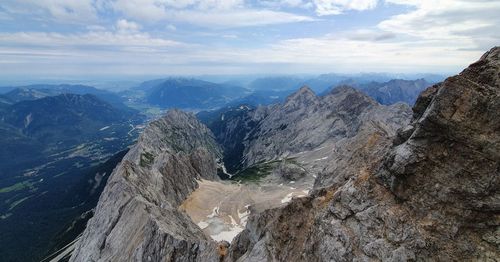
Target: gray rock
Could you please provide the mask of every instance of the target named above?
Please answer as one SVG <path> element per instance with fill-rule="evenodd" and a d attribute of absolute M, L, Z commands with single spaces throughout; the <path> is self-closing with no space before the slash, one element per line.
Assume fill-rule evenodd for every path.
<path fill-rule="evenodd" d="M 136 145 L 132 148 L 112 174 L 100 199 L 93 218 L 89 222 L 71 257 L 71 261 L 163 261 L 167 260 L 184 261 L 218 261 L 219 257 L 216 251 L 217 244 L 205 236 L 198 226 L 193 223 L 187 215 L 176 208 L 197 186 L 197 179 L 216 179 L 217 160 L 222 154 L 210 131 L 193 116 L 173 109 L 162 118 L 149 124 Z"/>
<path fill-rule="evenodd" d="M 110 178 L 96 210 L 74 252 L 72 261 L 383 261 L 497 261 L 500 254 L 498 239 L 500 204 L 500 48 L 494 48 L 461 73 L 423 91 L 413 108 L 413 118 L 408 125 L 410 114 L 404 105 L 381 106 L 365 95 L 348 87 L 340 87 L 323 97 L 318 97 L 308 88 L 302 88 L 283 104 L 248 111 L 242 121 L 254 121 L 255 126 L 248 126 L 239 142 L 243 143 L 242 164 L 247 166 L 263 161 L 285 158 L 292 154 L 314 149 L 328 141 L 333 145 L 331 158 L 326 161 L 309 196 L 292 199 L 287 205 L 257 213 L 252 212 L 245 229 L 233 241 L 230 246 L 218 244 L 204 236 L 200 229 L 183 213 L 176 208 L 196 186 L 196 178 L 216 179 L 217 159 L 221 158 L 221 152 L 209 130 L 187 114 L 172 110 L 164 118 L 150 125 Z M 300 176 L 294 167 L 285 164 L 277 169 L 284 178 Z M 226 130 L 236 130 L 239 123 Z"/>
<path fill-rule="evenodd" d="M 346 149 L 316 181 L 317 188 L 310 197 L 292 200 L 287 206 L 252 215 L 246 228 L 233 243 L 241 243 L 233 247 L 231 260 L 252 261 L 263 258 L 260 254 L 265 254 L 268 261 L 461 261 L 497 261 L 500 256 L 498 241 L 500 189 L 500 47 L 492 49 L 479 60 L 461 73 L 424 91 L 415 104 L 412 123 L 390 141 L 371 143 L 372 147 L 367 150 L 360 144 L 346 145 Z M 358 118 L 340 118 L 359 129 L 363 124 Z"/>

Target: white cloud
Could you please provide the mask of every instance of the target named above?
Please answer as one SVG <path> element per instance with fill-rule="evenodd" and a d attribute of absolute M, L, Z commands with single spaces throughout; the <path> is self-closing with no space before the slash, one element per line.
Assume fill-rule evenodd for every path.
<path fill-rule="evenodd" d="M 260 0 L 259 3 L 260 4 L 266 7 L 276 8 L 287 7 L 297 8 L 310 9 L 314 7 L 314 5 L 311 1 L 307 0 Z"/>
<path fill-rule="evenodd" d="M 300 22 L 315 20 L 310 17 L 285 12 L 245 7 L 243 1 L 239 0 L 206 0 L 202 1 L 196 0 L 179 1 L 163 0 L 118 0 L 113 3 L 113 8 L 127 17 L 138 20 L 150 22 L 169 21 L 169 22 L 186 23 L 202 27 L 229 28 L 254 26 Z"/>
<path fill-rule="evenodd" d="M 95 21 L 97 18 L 96 0 L 4 0 L 4 2 L 0 4 L 1 7 L 7 10 L 11 13 L 36 15 L 43 16 L 46 14 L 59 21 L 70 22 L 82 22 Z"/>
<path fill-rule="evenodd" d="M 225 34 L 221 36 L 224 38 L 229 39 L 238 39 L 239 37 L 235 34 Z"/>
<path fill-rule="evenodd" d="M 136 32 L 140 30 L 140 25 L 134 22 L 128 21 L 125 19 L 121 19 L 116 22 L 116 29 L 120 32 Z"/>
<path fill-rule="evenodd" d="M 138 74 L 157 73 L 161 74 L 204 73 L 237 73 L 343 72 L 376 71 L 409 72 L 422 71 L 447 72 L 458 71 L 479 57 L 482 52 L 499 43 L 500 3 L 496 1 L 478 0 L 439 0 L 435 1 L 421 0 L 384 0 L 389 5 L 396 4 L 409 6 L 404 13 L 387 18 L 383 21 L 365 28 L 351 28 L 322 35 L 315 31 L 307 32 L 310 37 L 301 38 L 288 33 L 269 41 L 271 34 L 279 34 L 279 31 L 255 29 L 238 31 L 234 28 L 311 21 L 316 19 L 304 15 L 296 8 L 311 8 L 306 12 L 315 12 L 319 15 L 332 15 L 352 10 L 368 10 L 376 7 L 377 1 L 310 0 L 285 0 L 267 1 L 254 5 L 238 0 L 218 1 L 187 0 L 183 1 L 165 0 L 80 0 L 86 4 L 79 5 L 71 2 L 40 0 L 46 7 L 33 0 L 21 0 L 17 2 L 39 7 L 29 9 L 37 15 L 49 14 L 52 18 L 63 19 L 69 15 L 76 17 L 95 16 L 104 10 L 112 15 L 70 33 L 52 33 L 34 32 L 0 33 L 0 74 L 27 72 L 54 74 L 69 71 L 79 73 L 94 70 L 96 74 Z M 64 6 L 73 5 L 74 12 L 57 13 L 53 6 Z M 166 39 L 167 30 L 169 35 L 187 41 L 200 42 L 205 44 L 189 44 Z M 3 8 L 10 17 L 28 10 Z M 190 31 L 193 27 L 186 24 L 204 28 Z M 232 30 L 205 30 L 205 28 L 228 29 Z M 297 30 L 305 29 L 298 23 Z"/>
<path fill-rule="evenodd" d="M 231 28 L 240 27 L 257 26 L 298 22 L 303 22 L 314 21 L 314 19 L 309 17 L 282 12 L 277 11 L 265 10 L 239 9 L 229 12 L 211 12 L 193 11 L 187 10 L 174 12 L 169 15 L 170 19 L 177 22 L 193 24 L 201 27 L 222 28 Z"/>
<path fill-rule="evenodd" d="M 0 7 L 6 10 L 8 14 L 16 14 L 23 18 L 32 18 L 37 17 L 42 21 L 53 20 L 63 24 L 76 22 L 81 23 L 96 22 L 105 17 L 101 17 L 103 13 L 117 15 L 120 19 L 134 20 L 143 24 L 152 24 L 162 22 L 174 23 L 179 22 L 188 23 L 202 27 L 242 27 L 310 21 L 315 19 L 306 16 L 263 8 L 258 8 L 249 1 L 241 0 L 5 0 L 0 3 Z M 296 5 L 300 3 L 307 4 L 301 0 L 282 0 L 283 4 Z"/>
<path fill-rule="evenodd" d="M 0 34 L 0 67 L 6 74 L 13 64 L 33 67 L 34 73 L 49 69 L 41 65 L 50 64 L 71 68 L 77 71 L 87 67 L 96 68 L 95 73 L 117 74 L 124 73 L 144 74 L 164 72 L 170 74 L 231 72 L 236 73 L 264 73 L 271 70 L 278 73 L 289 73 L 294 71 L 305 72 L 411 72 L 419 71 L 450 72 L 464 67 L 479 57 L 482 52 L 468 49 L 474 44 L 468 41 L 456 43 L 455 48 L 450 48 L 441 42 L 432 40 L 382 41 L 371 41 L 381 32 L 362 31 L 355 33 L 349 32 L 317 38 L 303 38 L 291 39 L 260 47 L 220 47 L 209 45 L 190 45 L 160 38 L 155 38 L 143 33 L 96 32 L 69 35 L 41 33 L 28 33 Z M 222 37 L 235 37 L 229 34 Z M 102 71 L 103 65 L 107 69 Z"/>
<path fill-rule="evenodd" d="M 476 48 L 483 49 L 490 47 L 500 42 L 500 36 L 498 27 L 500 24 L 500 1 L 476 0 L 423 0 L 419 1 L 385 0 L 389 3 L 412 5 L 415 9 L 406 13 L 394 16 L 380 23 L 377 28 L 390 32 L 416 37 L 421 39 L 436 40 L 440 40 L 444 43 L 449 44 L 450 49 L 458 43 L 471 42 L 475 43 Z"/>
<path fill-rule="evenodd" d="M 385 41 L 393 39 L 396 37 L 394 33 L 377 30 L 361 29 L 357 30 L 354 30 L 347 32 L 343 34 L 346 39 L 354 40 L 359 41 L 370 41 L 374 42 L 379 41 Z"/>
<path fill-rule="evenodd" d="M 337 15 L 342 13 L 348 10 L 353 10 L 360 11 L 372 9 L 376 7 L 378 0 L 313 0 L 316 7 L 316 12 L 319 16 L 330 15 Z"/>
<path fill-rule="evenodd" d="M 0 33 L 0 48 L 5 47 L 27 47 L 38 46 L 44 48 L 48 47 L 55 48 L 70 49 L 75 47 L 80 48 L 96 48 L 100 46 L 125 47 L 130 46 L 157 47 L 166 47 L 181 46 L 182 43 L 175 41 L 152 37 L 146 33 L 121 31 L 114 32 L 106 31 L 93 31 L 88 33 L 72 34 L 48 33 L 38 32 Z"/>

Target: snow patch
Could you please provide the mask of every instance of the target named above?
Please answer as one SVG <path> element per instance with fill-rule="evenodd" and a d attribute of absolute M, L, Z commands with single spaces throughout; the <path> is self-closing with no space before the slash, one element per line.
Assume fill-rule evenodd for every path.
<path fill-rule="evenodd" d="M 212 213 L 209 215 L 207 215 L 207 218 L 214 218 L 214 217 L 219 215 L 219 206 L 215 206 L 217 207 L 214 207 Z"/>
<path fill-rule="evenodd" d="M 202 229 L 204 229 L 208 227 L 209 225 L 208 223 L 204 221 L 200 221 L 197 225 Z"/>
<path fill-rule="evenodd" d="M 212 239 L 219 242 L 224 240 L 230 242 L 242 231 L 243 231 L 243 228 L 238 226 L 234 226 L 236 227 L 231 227 L 229 231 L 222 231 L 219 233 L 214 235 L 210 235 Z"/>
<path fill-rule="evenodd" d="M 286 195 L 281 201 L 282 205 L 284 203 L 287 203 L 291 201 L 293 193 L 290 193 Z"/>

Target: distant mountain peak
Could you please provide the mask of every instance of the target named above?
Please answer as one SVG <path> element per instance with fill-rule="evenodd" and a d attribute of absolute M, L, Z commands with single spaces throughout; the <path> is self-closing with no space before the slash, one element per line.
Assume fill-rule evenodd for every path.
<path fill-rule="evenodd" d="M 315 97 L 315 94 L 313 90 L 308 86 L 307 85 L 303 85 L 296 93 L 301 94 L 305 93 L 314 95 Z"/>
<path fill-rule="evenodd" d="M 370 104 L 377 104 L 377 102 L 371 97 L 365 93 L 357 89 L 347 85 L 342 85 L 334 88 L 329 94 L 335 96 L 339 97 L 352 98 L 356 96 L 357 100 L 361 100 L 366 102 Z"/>
<path fill-rule="evenodd" d="M 312 89 L 305 85 L 298 90 L 294 93 L 287 97 L 285 104 L 285 106 L 296 105 L 302 105 L 306 104 L 313 103 L 318 100 L 318 98 Z"/>
<path fill-rule="evenodd" d="M 332 89 L 333 90 L 329 93 L 332 94 L 349 93 L 360 93 L 359 91 L 352 87 L 348 85 L 340 85 L 336 87 Z"/>

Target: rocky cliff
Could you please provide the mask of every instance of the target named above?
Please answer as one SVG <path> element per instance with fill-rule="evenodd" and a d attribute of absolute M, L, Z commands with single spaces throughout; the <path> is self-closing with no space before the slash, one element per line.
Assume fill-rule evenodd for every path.
<path fill-rule="evenodd" d="M 211 132 L 191 115 L 172 110 L 163 118 L 150 124 L 138 142 L 113 173 L 99 202 L 95 217 L 90 221 L 73 254 L 72 261 L 357 261 L 456 261 L 463 260 L 496 261 L 500 255 L 499 229 L 500 221 L 500 134 L 500 48 L 494 48 L 461 73 L 423 91 L 414 106 L 412 117 L 404 105 L 382 106 L 365 95 L 349 87 L 340 87 L 320 98 L 305 86 L 282 104 L 254 109 L 242 108 L 231 120 L 223 116 L 217 139 L 226 152 L 238 152 L 239 166 L 248 167 L 259 163 L 292 162 L 294 167 L 278 164 L 264 186 L 254 185 L 260 193 L 270 195 L 269 188 L 288 188 L 282 184 L 285 177 L 294 190 L 311 182 L 312 190 L 296 198 L 291 192 L 276 208 L 250 208 L 250 217 L 245 210 L 246 227 L 229 245 L 217 245 L 178 207 L 199 184 L 198 179 L 214 180 L 211 197 L 225 187 L 216 181 L 217 160 L 223 156 Z M 241 214 L 237 199 L 228 199 L 234 206 L 230 220 Z M 211 219 L 225 209 L 216 204 L 212 214 L 200 216 Z M 222 197 L 239 196 L 240 185 L 229 184 L 237 193 Z M 189 203 L 198 205 L 199 199 L 194 196 Z M 276 182 L 272 178 L 276 173 L 281 179 Z M 299 178 L 287 173 L 298 171 Z"/>
<path fill-rule="evenodd" d="M 229 160 L 229 166 L 243 168 L 263 162 L 288 158 L 295 158 L 299 154 L 322 148 L 332 149 L 332 154 L 320 155 L 315 157 L 340 157 L 349 145 L 355 141 L 366 140 L 373 132 L 377 132 L 381 138 L 388 138 L 395 135 L 397 129 L 407 124 L 411 115 L 411 109 L 406 105 L 402 103 L 384 107 L 365 94 L 353 88 L 345 86 L 340 86 L 323 96 L 317 96 L 309 87 L 305 86 L 288 97 L 283 104 L 279 104 L 254 108 L 246 107 L 235 108 L 221 113 L 219 121 L 214 121 L 208 124 L 215 134 L 217 139 L 229 156 L 225 156 L 225 160 Z M 304 162 L 310 162 L 314 159 L 305 159 Z"/>
<path fill-rule="evenodd" d="M 500 145 L 499 141 L 500 119 L 498 115 L 500 103 L 500 48 L 494 48 L 460 74 L 428 89 L 422 93 L 413 109 L 414 113 L 412 122 L 397 135 L 394 146 L 379 148 L 382 158 L 360 158 L 358 153 L 346 156 L 353 165 L 345 166 L 345 170 L 337 169 L 317 179 L 330 179 L 350 173 L 345 182 L 339 182 L 326 187 L 317 187 L 309 197 L 294 200 L 287 206 L 252 215 L 245 230 L 233 241 L 227 261 L 407 261 L 411 260 L 452 261 L 469 260 L 496 261 L 500 255 L 499 243 L 500 204 Z"/>
<path fill-rule="evenodd" d="M 193 116 L 173 109 L 162 118 L 149 124 L 135 146 L 127 154 L 108 180 L 107 186 L 101 196 L 93 218 L 89 221 L 86 229 L 78 243 L 70 261 L 173 261 L 213 261 L 218 259 L 215 242 L 208 239 L 186 214 L 177 210 L 182 200 L 197 187 L 197 180 L 202 178 L 216 180 L 217 159 L 221 158 L 221 152 L 210 131 Z"/>

